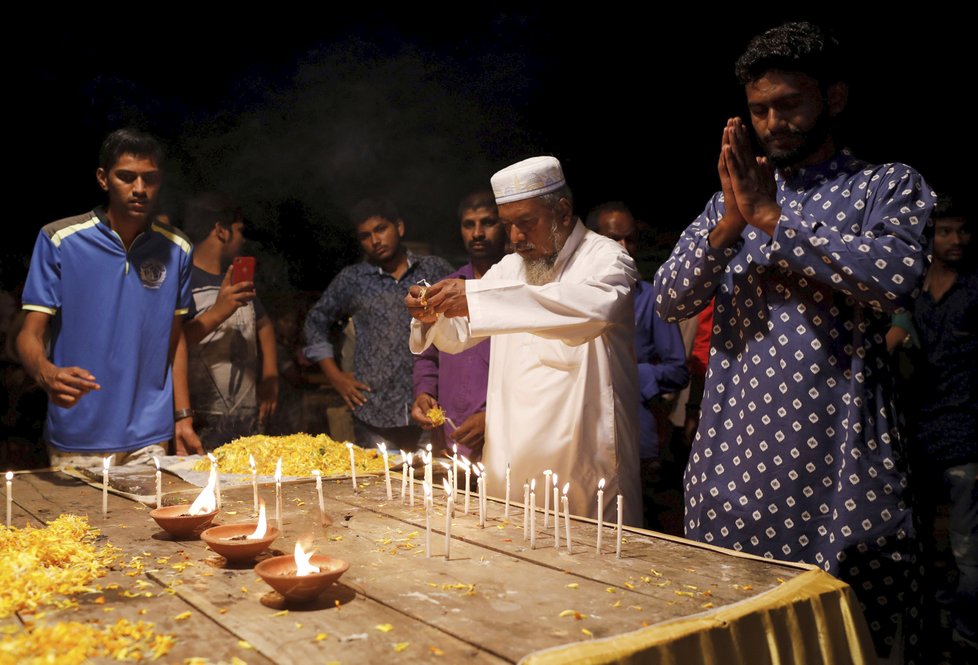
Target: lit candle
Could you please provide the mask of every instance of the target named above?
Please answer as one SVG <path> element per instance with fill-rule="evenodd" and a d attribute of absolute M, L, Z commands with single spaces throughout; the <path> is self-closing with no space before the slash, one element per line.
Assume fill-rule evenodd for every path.
<path fill-rule="evenodd" d="M 207 456 L 210 460 L 212 469 L 215 473 L 217 479 L 215 488 L 216 500 L 216 506 L 219 511 L 222 506 L 222 499 L 219 469 L 216 457 L 208 451 Z"/>
<path fill-rule="evenodd" d="M 601 478 L 598 484 L 597 499 L 597 526 L 596 549 L 596 553 L 600 555 L 602 547 L 603 521 L 603 491 L 605 484 L 605 479 Z"/>
<path fill-rule="evenodd" d="M 480 512 L 481 526 L 485 527 L 485 520 L 487 516 L 486 489 L 487 478 L 485 466 L 480 462 L 476 464 L 476 465 L 481 472 L 481 485 L 479 489 L 480 506 L 481 514 Z"/>
<path fill-rule="evenodd" d="M 558 476 L 557 472 L 552 474 L 553 491 L 553 506 L 554 528 L 554 541 L 555 549 L 559 549 L 560 545 L 559 524 L 559 499 Z"/>
<path fill-rule="evenodd" d="M 315 478 L 318 497 L 320 520 L 322 526 L 326 526 L 326 517 L 323 492 L 321 471 L 319 469 L 311 471 Z"/>
<path fill-rule="evenodd" d="M 450 559 L 451 529 L 451 518 L 453 510 L 453 492 L 449 483 L 444 478 L 443 483 L 446 493 L 446 513 L 445 540 L 446 560 Z"/>
<path fill-rule="evenodd" d="M 456 442 L 452 447 L 453 451 L 452 460 L 452 477 L 451 482 L 453 487 L 457 487 L 458 469 L 458 447 Z"/>
<path fill-rule="evenodd" d="M 464 490 L 465 494 L 464 499 L 464 515 L 469 513 L 470 493 L 471 462 L 463 456 L 461 458 L 465 471 L 465 485 Z"/>
<path fill-rule="evenodd" d="M 569 501 L 568 496 L 569 486 L 569 482 L 564 485 L 562 492 L 562 503 L 565 521 L 565 539 L 567 544 L 568 554 L 572 554 L 571 535 L 571 527 L 569 511 Z"/>
<path fill-rule="evenodd" d="M 407 493 L 408 467 L 408 454 L 406 454 L 404 450 L 400 450 L 402 461 L 402 475 L 401 496 L 402 504 L 405 502 Z"/>
<path fill-rule="evenodd" d="M 546 529 L 549 524 L 549 493 L 548 493 L 550 482 L 550 478 L 553 473 L 552 469 L 546 469 L 543 473 L 545 477 L 543 484 L 544 504 L 544 517 L 543 528 Z"/>
<path fill-rule="evenodd" d="M 378 443 L 378 447 L 381 451 L 383 456 L 385 476 L 387 499 L 392 501 L 392 492 L 388 461 L 388 451 L 384 442 Z"/>
<path fill-rule="evenodd" d="M 276 518 L 277 526 L 280 531 L 283 531 L 282 518 L 282 489 L 281 485 L 282 473 L 282 460 L 280 457 L 277 462 L 274 475 L 276 496 Z"/>
<path fill-rule="evenodd" d="M 413 457 L 410 452 L 408 457 L 409 461 L 409 482 L 408 480 L 409 487 L 410 501 L 409 503 L 410 507 L 414 507 L 415 501 L 415 496 L 414 481 L 415 471 L 413 467 Z M 422 461 L 424 457 L 424 452 L 422 452 Z"/>
<path fill-rule="evenodd" d="M 623 524 L 623 494 L 617 494 L 617 523 L 616 546 L 616 558 L 621 559 L 622 538 Z"/>
<path fill-rule="evenodd" d="M 103 458 L 103 491 L 102 502 L 103 518 L 107 518 L 108 487 L 108 473 L 111 460 L 113 456 L 111 455 Z"/>
<path fill-rule="evenodd" d="M 153 456 L 154 461 L 156 469 L 156 500 L 157 508 L 162 507 L 162 489 L 161 472 L 159 460 L 156 456 Z"/>
<path fill-rule="evenodd" d="M 249 454 L 249 461 L 252 481 L 253 493 L 253 512 L 259 512 L 259 498 L 257 484 L 257 475 L 256 464 L 253 455 Z"/>
<path fill-rule="evenodd" d="M 427 559 L 431 557 L 431 515 L 432 489 L 430 485 L 426 482 L 423 483 L 426 529 L 425 550 Z"/>
<path fill-rule="evenodd" d="M 531 480 L 530 491 L 529 516 L 530 514 L 530 544 L 531 550 L 535 548 L 535 542 L 536 538 L 535 525 L 535 478 Z M 544 495 L 548 494 L 546 488 L 544 488 Z"/>
<path fill-rule="evenodd" d="M 473 469 L 476 475 L 477 485 L 477 491 L 478 495 L 477 498 L 479 506 L 479 522 L 480 528 L 484 528 L 484 519 L 483 506 L 481 501 L 481 497 L 483 482 L 482 474 L 477 465 Z"/>
<path fill-rule="evenodd" d="M 350 460 L 351 468 L 351 476 L 354 493 L 357 493 L 356 469 L 355 468 L 355 459 L 353 447 L 353 443 L 349 442 L 345 444 L 349 451 Z"/>
<path fill-rule="evenodd" d="M 12 481 L 14 473 L 11 470 L 6 473 L 6 526 L 10 529 L 12 518 Z"/>
<path fill-rule="evenodd" d="M 422 455 L 422 460 L 425 465 L 425 475 L 424 480 L 433 485 L 433 474 L 432 465 L 433 461 L 432 448 L 432 444 L 427 444 L 426 447 L 427 456 Z"/>
<path fill-rule="evenodd" d="M 528 539 L 529 533 L 529 485 L 526 481 L 524 484 L 523 503 L 523 519 L 524 541 Z"/>
<path fill-rule="evenodd" d="M 504 519 L 508 521 L 509 515 L 511 483 L 511 475 L 510 464 L 507 463 L 505 478 L 505 496 Z"/>

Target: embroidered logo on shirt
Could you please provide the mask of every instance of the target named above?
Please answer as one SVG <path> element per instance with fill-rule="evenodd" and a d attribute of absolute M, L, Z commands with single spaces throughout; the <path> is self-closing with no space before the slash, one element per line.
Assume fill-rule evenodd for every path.
<path fill-rule="evenodd" d="M 166 277 L 166 266 L 161 262 L 155 259 L 148 259 L 140 265 L 139 272 L 140 279 L 145 287 L 152 289 L 159 289 Z"/>

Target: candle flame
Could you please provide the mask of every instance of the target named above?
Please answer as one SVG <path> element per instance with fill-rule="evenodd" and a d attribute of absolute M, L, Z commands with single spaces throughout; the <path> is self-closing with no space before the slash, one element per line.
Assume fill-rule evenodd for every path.
<path fill-rule="evenodd" d="M 159 459 L 155 456 L 153 456 L 153 458 L 157 472 L 158 471 L 160 470 L 160 464 Z"/>
<path fill-rule="evenodd" d="M 413 453 L 407 453 L 406 458 L 406 462 L 407 466 L 412 467 L 413 465 Z"/>
<path fill-rule="evenodd" d="M 558 474 L 554 473 L 552 479 L 554 488 L 558 487 Z"/>
<path fill-rule="evenodd" d="M 277 462 L 274 475 L 274 479 L 277 483 L 281 482 L 282 476 L 282 460 L 280 457 Z"/>
<path fill-rule="evenodd" d="M 423 490 L 425 498 L 428 499 L 432 496 L 432 487 L 427 481 L 423 481 Z"/>
<path fill-rule="evenodd" d="M 551 475 L 553 472 L 551 469 L 547 469 L 543 471 L 543 473 L 546 477 L 547 476 Z"/>
<path fill-rule="evenodd" d="M 472 465 L 470 461 L 463 455 L 464 456 L 459 456 L 460 463 L 464 466 L 465 469 L 469 469 Z"/>
<path fill-rule="evenodd" d="M 478 466 L 474 464 L 472 468 L 475 474 L 477 479 L 481 477 L 481 472 Z"/>
<path fill-rule="evenodd" d="M 256 463 L 254 458 L 252 454 L 249 454 L 249 463 L 252 473 L 256 473 Z"/>
<path fill-rule="evenodd" d="M 209 475 L 208 483 L 191 505 L 188 511 L 189 515 L 199 515 L 212 512 L 216 510 L 216 495 L 217 475 L 216 468 L 212 466 Z"/>
<path fill-rule="evenodd" d="M 486 468 L 483 463 L 479 462 L 478 461 L 477 465 L 482 472 L 485 473 L 485 470 Z"/>
<path fill-rule="evenodd" d="M 402 460 L 406 458 L 406 454 L 404 450 L 402 449 L 399 450 Z"/>
<path fill-rule="evenodd" d="M 12 471 L 8 471 L 7 473 L 6 471 L 6 479 L 8 482 L 12 481 L 14 475 Z"/>
<path fill-rule="evenodd" d="M 432 463 L 432 453 L 422 451 L 421 454 L 422 463 L 425 465 L 428 465 Z"/>
<path fill-rule="evenodd" d="M 112 455 L 105 457 L 103 460 L 103 469 L 107 471 L 110 467 L 111 462 L 113 455 Z"/>
<path fill-rule="evenodd" d="M 258 521 L 255 531 L 246 537 L 247 540 L 260 540 L 266 536 L 267 530 L 266 504 L 264 499 L 260 499 L 260 505 Z"/>
<path fill-rule="evenodd" d="M 312 475 L 317 477 L 321 475 L 321 471 L 317 469 L 316 470 L 312 470 Z"/>
<path fill-rule="evenodd" d="M 566 497 L 568 493 L 570 484 L 568 481 L 563 487 L 562 493 L 564 497 Z"/>
<path fill-rule="evenodd" d="M 386 444 L 383 442 L 378 442 L 377 447 L 380 451 L 386 458 L 387 455 L 387 451 Z"/>
<path fill-rule="evenodd" d="M 601 478 L 598 484 L 598 488 L 601 490 L 603 490 L 605 485 L 605 479 L 603 478 Z"/>
<path fill-rule="evenodd" d="M 443 479 L 443 486 L 447 496 L 450 497 L 452 496 L 453 492 L 451 485 L 448 481 L 447 479 Z"/>
<path fill-rule="evenodd" d="M 453 444 L 452 449 L 454 454 L 457 454 L 458 448 L 457 443 L 455 444 Z"/>
<path fill-rule="evenodd" d="M 531 480 L 531 484 L 530 485 L 531 491 L 535 491 L 535 478 Z"/>
<path fill-rule="evenodd" d="M 451 465 L 449 463 L 442 461 L 440 461 L 440 465 L 447 470 L 451 469 Z"/>
<path fill-rule="evenodd" d="M 297 541 L 294 550 L 294 558 L 296 565 L 296 576 L 306 576 L 312 573 L 320 573 L 320 568 L 309 563 L 316 549 L 310 549 L 307 553 L 303 548 L 301 542 Z"/>
<path fill-rule="evenodd" d="M 425 448 L 427 452 L 431 453 L 432 449 L 432 444 L 428 443 Z"/>

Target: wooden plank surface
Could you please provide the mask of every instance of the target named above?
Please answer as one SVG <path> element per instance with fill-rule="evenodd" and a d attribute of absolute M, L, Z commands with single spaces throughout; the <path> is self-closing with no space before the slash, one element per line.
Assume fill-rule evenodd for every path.
<path fill-rule="evenodd" d="M 174 541 L 158 529 L 142 505 L 111 495 L 109 519 L 101 520 L 101 493 L 76 479 L 51 473 L 21 476 L 14 493 L 21 510 L 45 521 L 65 512 L 85 513 L 113 544 L 144 560 L 143 584 L 151 583 L 159 593 L 146 601 L 106 595 L 106 606 L 127 617 L 145 606 L 161 630 L 175 632 L 184 654 L 205 647 L 207 657 L 228 660 L 233 655 L 247 662 L 306 662 L 312 661 L 371 662 L 398 655 L 419 659 L 472 658 L 484 662 L 515 662 L 533 651 L 566 643 L 619 634 L 667 620 L 700 613 L 756 595 L 804 571 L 803 567 L 731 555 L 643 532 L 629 533 L 621 561 L 614 558 L 614 529 L 605 529 L 603 556 L 594 554 L 595 524 L 573 521 L 574 554 L 554 550 L 552 532 L 538 529 L 537 549 L 531 551 L 522 536 L 522 509 L 512 506 L 510 523 L 502 521 L 502 504 L 490 502 L 488 527 L 479 529 L 476 516 L 457 514 L 453 522 L 452 558 L 445 561 L 441 491 L 433 515 L 432 558 L 425 558 L 421 491 L 415 509 L 386 499 L 383 479 L 364 479 L 355 495 L 348 481 L 325 481 L 326 508 L 335 523 L 325 530 L 318 525 L 318 505 L 313 481 L 285 486 L 284 533 L 272 548 L 290 553 L 297 537 L 312 536 L 320 552 L 348 560 L 352 567 L 331 590 L 310 607 L 286 609 L 249 566 L 219 567 L 224 561 L 198 540 Z M 251 487 L 225 489 L 221 523 L 252 521 Z M 199 489 L 177 483 L 171 485 L 167 503 L 193 499 Z M 262 496 L 274 507 L 274 489 L 263 485 Z M 171 617 L 190 610 L 194 618 L 177 623 Z M 409 644 L 397 653 L 395 645 Z"/>

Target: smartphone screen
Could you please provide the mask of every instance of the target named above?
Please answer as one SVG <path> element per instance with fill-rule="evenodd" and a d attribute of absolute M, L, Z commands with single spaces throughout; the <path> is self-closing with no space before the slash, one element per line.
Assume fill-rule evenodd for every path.
<path fill-rule="evenodd" d="M 234 257 L 232 264 L 231 283 L 233 284 L 241 282 L 254 282 L 256 266 L 256 258 L 251 256 Z"/>

